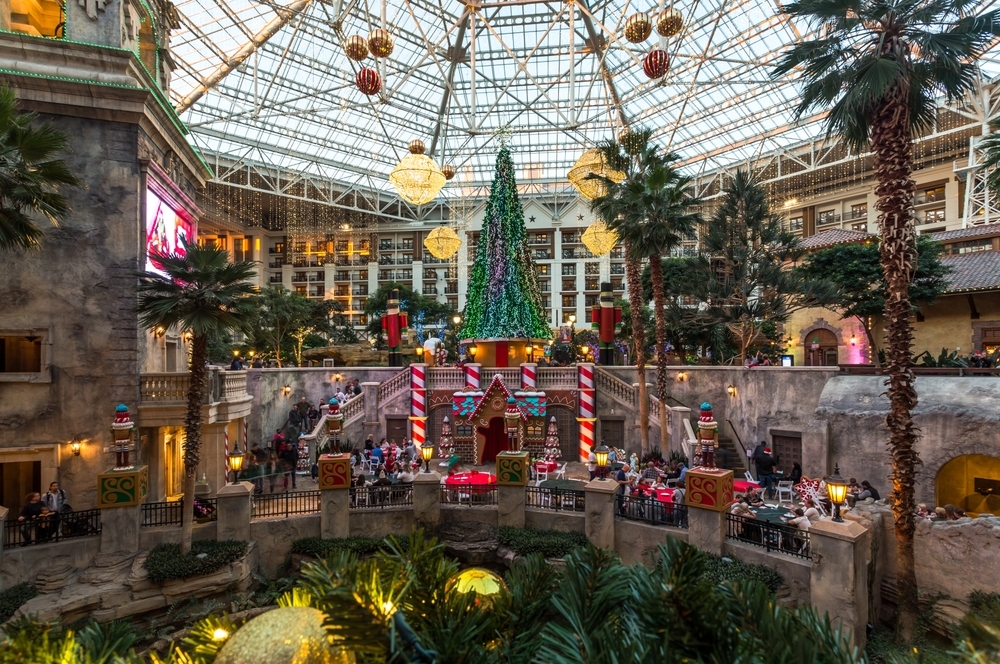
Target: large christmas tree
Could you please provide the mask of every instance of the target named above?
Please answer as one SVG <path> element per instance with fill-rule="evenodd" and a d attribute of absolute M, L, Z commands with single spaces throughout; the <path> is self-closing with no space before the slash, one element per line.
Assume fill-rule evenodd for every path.
<path fill-rule="evenodd" d="M 470 278 L 468 297 L 461 334 L 462 339 L 511 339 L 516 338 L 549 339 L 552 333 L 544 312 L 536 274 L 529 251 L 522 207 L 517 192 L 512 159 L 508 147 L 503 145 L 498 154 L 483 226 Z"/>

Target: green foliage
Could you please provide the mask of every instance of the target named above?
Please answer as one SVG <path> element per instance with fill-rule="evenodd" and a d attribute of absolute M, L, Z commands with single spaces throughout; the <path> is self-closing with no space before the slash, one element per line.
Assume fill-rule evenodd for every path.
<path fill-rule="evenodd" d="M 211 573 L 241 558 L 246 554 L 248 543 L 244 541 L 229 540 L 223 541 L 206 540 L 193 542 L 191 552 L 180 556 L 178 545 L 171 543 L 158 545 L 152 549 L 143 564 L 150 582 L 159 583 L 174 579 L 182 579 Z M 204 557 L 198 556 L 206 553 Z"/>
<path fill-rule="evenodd" d="M 389 537 L 376 538 L 361 536 L 351 536 L 353 537 L 325 539 L 318 537 L 311 537 L 295 540 L 292 544 L 292 554 L 306 555 L 318 558 L 327 558 L 332 554 L 344 552 L 359 557 L 371 555 L 377 552 L 389 550 Z"/>
<path fill-rule="evenodd" d="M 933 368 L 942 367 L 968 367 L 968 363 L 966 359 L 960 356 L 957 350 L 949 352 L 946 348 L 942 348 L 941 352 L 937 358 L 932 356 L 929 351 L 925 351 L 921 354 L 915 357 L 913 361 L 918 367 L 929 367 Z"/>
<path fill-rule="evenodd" d="M 686 467 L 688 464 L 688 457 L 681 452 L 676 450 L 670 451 L 668 461 L 675 463 L 684 463 Z"/>
<path fill-rule="evenodd" d="M 385 341 L 381 326 L 381 319 L 387 312 L 388 295 L 393 290 L 399 290 L 400 310 L 407 313 L 409 328 L 421 333 L 424 325 L 434 325 L 440 327 L 450 322 L 456 311 L 446 303 L 439 302 L 435 297 L 422 295 L 408 286 L 395 282 L 384 283 L 366 299 L 364 310 L 369 322 L 366 329 L 369 337 L 379 340 L 377 347 L 385 348 Z"/>
<path fill-rule="evenodd" d="M 1 86 L 0 91 L 0 152 L 3 156 L 0 166 L 0 252 L 11 252 L 38 248 L 43 232 L 34 222 L 39 217 L 46 217 L 54 226 L 70 213 L 68 202 L 58 191 L 59 186 L 80 187 L 85 185 L 57 155 L 68 148 L 69 138 L 47 123 L 37 125 L 35 113 L 18 113 L 15 94 L 11 87 Z"/>
<path fill-rule="evenodd" d="M 38 590 L 33 584 L 25 582 L 15 585 L 0 592 L 0 623 L 6 622 L 21 606 L 38 595 Z"/>
<path fill-rule="evenodd" d="M 712 582 L 717 584 L 725 582 L 756 581 L 765 587 L 772 593 L 776 593 L 783 582 L 783 578 L 775 569 L 766 566 L 743 562 L 737 559 L 725 558 L 709 554 L 709 561 L 707 568 L 706 575 Z"/>
<path fill-rule="evenodd" d="M 129 620 L 118 620 L 103 624 L 91 619 L 76 634 L 76 639 L 83 650 L 100 662 L 111 661 L 115 656 L 124 655 L 131 649 L 136 642 L 138 637 Z"/>
<path fill-rule="evenodd" d="M 659 462 L 663 462 L 663 457 L 659 447 L 653 447 L 649 452 L 642 454 L 640 460 L 643 465 L 650 461 Z"/>
<path fill-rule="evenodd" d="M 500 544 L 512 549 L 515 553 L 524 556 L 534 553 L 540 554 L 546 558 L 561 558 L 573 550 L 587 545 L 588 541 L 584 533 L 574 532 L 546 531 L 524 528 L 519 528 L 508 526 L 501 526 L 498 530 L 498 540 Z"/>
<path fill-rule="evenodd" d="M 300 366 L 302 362 L 302 349 L 327 345 L 331 339 L 357 339 L 347 319 L 342 313 L 343 307 L 336 300 L 314 300 L 280 286 L 274 286 L 261 290 L 255 299 L 255 313 L 254 322 L 248 345 L 265 357 L 273 357 L 280 366 L 289 356 Z"/>

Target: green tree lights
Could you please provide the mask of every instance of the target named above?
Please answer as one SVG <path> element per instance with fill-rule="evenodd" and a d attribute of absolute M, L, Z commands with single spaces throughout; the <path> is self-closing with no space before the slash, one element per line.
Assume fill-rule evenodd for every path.
<path fill-rule="evenodd" d="M 519 338 L 548 339 L 552 336 L 550 326 L 544 312 L 536 275 L 529 251 L 522 207 L 517 194 L 513 163 L 508 149 L 504 144 L 497 155 L 496 167 L 474 265 L 470 276 L 468 297 L 460 339 L 502 339 Z"/>

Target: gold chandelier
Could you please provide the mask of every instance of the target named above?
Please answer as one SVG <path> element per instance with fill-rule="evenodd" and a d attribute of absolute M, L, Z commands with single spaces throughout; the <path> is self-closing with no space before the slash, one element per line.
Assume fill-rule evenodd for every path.
<path fill-rule="evenodd" d="M 602 221 L 595 221 L 585 230 L 581 238 L 585 246 L 596 256 L 601 256 L 611 251 L 618 241 L 618 237 L 616 232 L 607 228 L 606 224 Z"/>
<path fill-rule="evenodd" d="M 461 245 L 461 240 L 455 231 L 451 228 L 447 226 L 441 226 L 434 229 L 428 234 L 423 243 L 428 252 L 436 258 L 443 260 L 447 260 L 457 252 Z"/>
<path fill-rule="evenodd" d="M 401 198 L 414 205 L 422 205 L 431 201 L 437 196 L 446 181 L 446 177 L 442 172 L 433 159 L 423 154 L 425 149 L 423 142 L 415 139 L 409 146 L 409 153 L 397 165 L 389 175 L 389 181 L 396 189 Z"/>
<path fill-rule="evenodd" d="M 606 194 L 606 188 L 603 182 L 587 176 L 593 175 L 603 175 L 617 184 L 625 179 L 625 174 L 610 168 L 606 165 L 602 152 L 595 147 L 584 152 L 567 174 L 568 179 L 581 195 L 590 200 Z"/>

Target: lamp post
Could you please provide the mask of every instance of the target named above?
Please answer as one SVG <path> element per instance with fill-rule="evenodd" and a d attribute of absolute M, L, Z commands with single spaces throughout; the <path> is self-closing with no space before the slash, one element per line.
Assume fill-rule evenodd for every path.
<path fill-rule="evenodd" d="M 415 351 L 418 361 L 422 361 L 423 360 L 424 350 L 425 350 L 423 346 L 419 345 L 415 347 Z"/>
<path fill-rule="evenodd" d="M 835 464 L 835 469 L 833 474 L 825 478 L 827 493 L 834 508 L 833 522 L 845 522 L 841 517 L 840 507 L 845 499 L 848 487 L 848 483 L 839 474 L 839 464 Z"/>
<path fill-rule="evenodd" d="M 434 446 L 430 443 L 425 441 L 425 443 L 421 446 L 420 450 L 421 456 L 425 464 L 425 468 L 424 473 L 429 473 L 429 463 L 433 456 L 434 452 Z"/>
<path fill-rule="evenodd" d="M 476 354 L 478 350 L 478 348 L 475 343 L 471 343 L 468 347 L 467 351 L 472 359 L 474 360 Z"/>
<path fill-rule="evenodd" d="M 243 452 L 241 452 L 237 442 L 231 452 L 226 455 L 227 464 L 229 471 L 233 473 L 233 477 L 232 484 L 238 484 L 238 474 L 242 469 L 245 457 Z"/>
<path fill-rule="evenodd" d="M 461 322 L 461 316 L 457 315 L 455 315 L 452 319 L 453 325 L 458 326 Z"/>
<path fill-rule="evenodd" d="M 609 452 L 608 447 L 603 444 L 594 449 L 599 471 L 599 476 L 602 481 L 606 480 L 606 471 L 608 466 Z"/>

